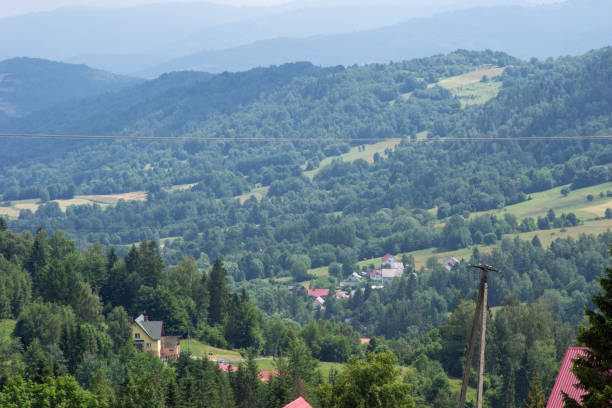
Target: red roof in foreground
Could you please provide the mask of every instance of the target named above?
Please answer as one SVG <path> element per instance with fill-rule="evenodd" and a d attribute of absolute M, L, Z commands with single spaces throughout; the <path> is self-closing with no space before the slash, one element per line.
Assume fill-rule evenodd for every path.
<path fill-rule="evenodd" d="M 284 408 L 313 408 L 304 398 L 300 397 L 299 398 L 288 404 L 283 407 Z"/>
<path fill-rule="evenodd" d="M 261 370 L 258 375 L 259 379 L 265 382 L 269 382 L 270 377 L 273 376 L 278 376 L 278 370 Z"/>
<path fill-rule="evenodd" d="M 585 391 L 574 386 L 578 381 L 574 374 L 569 370 L 572 366 L 572 360 L 576 358 L 579 355 L 585 354 L 586 347 L 569 347 L 567 351 L 547 403 L 546 408 L 563 408 L 564 406 L 562 391 L 572 398 L 581 403 L 580 397 L 585 394 Z"/>
<path fill-rule="evenodd" d="M 234 372 L 238 371 L 238 367 L 236 366 L 230 366 L 230 365 L 222 363 L 218 363 L 219 368 L 223 370 L 225 372 L 229 372 L 230 368 L 231 367 L 231 371 Z"/>
<path fill-rule="evenodd" d="M 325 297 L 329 295 L 329 289 L 319 289 L 311 290 L 310 288 L 306 287 L 308 295 L 316 298 L 317 297 Z"/>
<path fill-rule="evenodd" d="M 384 255 L 381 259 L 383 261 L 385 261 L 392 257 L 392 255 L 388 253 Z"/>

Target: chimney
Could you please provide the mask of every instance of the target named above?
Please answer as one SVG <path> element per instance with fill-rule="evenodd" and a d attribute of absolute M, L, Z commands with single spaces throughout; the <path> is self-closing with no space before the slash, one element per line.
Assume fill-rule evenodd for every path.
<path fill-rule="evenodd" d="M 129 316 L 128 319 L 130 324 L 134 324 L 134 318 L 131 316 Z"/>
<path fill-rule="evenodd" d="M 143 319 L 146 323 L 148 320 L 148 316 L 144 315 L 143 318 Z"/>

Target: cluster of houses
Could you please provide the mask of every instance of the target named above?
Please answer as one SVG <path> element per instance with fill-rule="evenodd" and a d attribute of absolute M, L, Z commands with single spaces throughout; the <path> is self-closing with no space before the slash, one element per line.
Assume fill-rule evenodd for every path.
<path fill-rule="evenodd" d="M 355 292 L 356 288 L 363 286 L 362 283 L 368 282 L 372 289 L 379 289 L 392 283 L 394 279 L 403 277 L 405 269 L 404 264 L 389 253 L 381 257 L 381 264 L 380 269 L 373 269 L 368 272 L 354 272 L 344 280 L 340 282 L 335 291 L 331 296 L 336 299 L 343 299 L 351 297 Z M 305 291 L 309 297 L 313 297 L 313 308 L 319 308 L 324 307 L 325 300 L 330 294 L 330 289 L 311 289 L 307 286 L 298 286 L 296 291 L 301 292 Z M 444 268 L 449 272 L 460 261 L 453 256 L 448 256 L 441 262 Z M 425 275 L 432 271 L 424 270 Z M 417 277 L 417 273 L 413 272 L 413 276 Z"/>
<path fill-rule="evenodd" d="M 360 273 L 354 272 L 344 280 L 340 282 L 335 291 L 331 296 L 336 299 L 346 299 L 353 295 L 364 282 L 369 282 L 372 289 L 378 289 L 390 284 L 394 279 L 402 277 L 404 272 L 404 266 L 402 262 L 398 261 L 390 254 L 386 254 L 381 260 L 381 268 L 379 269 Z M 312 289 L 307 286 L 300 286 L 296 287 L 298 292 L 306 292 L 306 295 L 313 298 L 313 308 L 324 308 L 325 300 L 330 294 L 330 289 Z"/>

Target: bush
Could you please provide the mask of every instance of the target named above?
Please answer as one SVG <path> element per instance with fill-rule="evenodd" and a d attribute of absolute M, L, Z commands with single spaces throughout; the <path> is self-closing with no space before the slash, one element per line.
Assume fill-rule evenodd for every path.
<path fill-rule="evenodd" d="M 484 235 L 483 240 L 484 244 L 488 245 L 492 245 L 496 243 L 497 239 L 495 233 L 488 233 Z"/>

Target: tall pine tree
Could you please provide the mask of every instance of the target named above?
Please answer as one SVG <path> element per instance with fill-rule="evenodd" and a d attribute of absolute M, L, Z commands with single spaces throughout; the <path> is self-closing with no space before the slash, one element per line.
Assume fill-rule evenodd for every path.
<path fill-rule="evenodd" d="M 612 268 L 607 268 L 605 276 L 599 278 L 603 291 L 593 297 L 593 301 L 599 310 L 586 309 L 586 314 L 589 324 L 589 328 L 581 327 L 578 339 L 590 349 L 583 356 L 579 356 L 574 362 L 572 370 L 579 381 L 579 387 L 586 391 L 581 403 L 564 394 L 565 407 L 574 408 L 580 407 L 587 408 L 611 407 L 612 403 Z"/>

